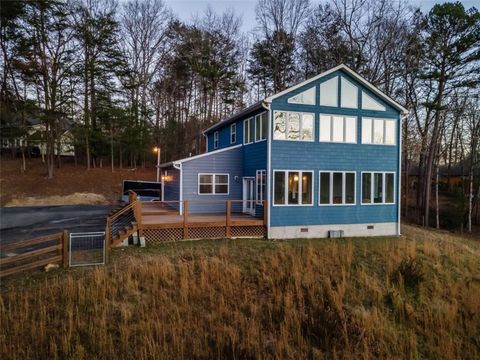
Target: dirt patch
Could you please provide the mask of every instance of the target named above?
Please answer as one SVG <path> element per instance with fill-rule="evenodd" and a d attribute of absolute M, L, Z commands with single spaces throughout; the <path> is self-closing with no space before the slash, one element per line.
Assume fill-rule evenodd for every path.
<path fill-rule="evenodd" d="M 95 205 L 110 204 L 104 196 L 100 194 L 88 193 L 75 193 L 70 195 L 56 195 L 44 197 L 36 197 L 14 198 L 4 205 L 5 207 L 22 206 L 54 205 Z"/>
<path fill-rule="evenodd" d="M 27 172 L 21 173 L 21 161 L 3 157 L 1 161 L 0 178 L 0 206 L 13 203 L 26 205 L 27 198 L 35 198 L 35 205 L 41 200 L 43 205 L 48 201 L 54 201 L 56 205 L 61 203 L 52 197 L 62 197 L 73 196 L 77 193 L 83 194 L 87 193 L 103 197 L 100 203 L 114 204 L 121 197 L 122 183 L 124 179 L 155 181 L 156 171 L 152 163 L 149 168 L 125 169 L 116 168 L 113 173 L 110 167 L 96 168 L 88 170 L 82 165 L 76 166 L 72 163 L 63 162 L 60 168 L 55 168 L 54 178 L 49 180 L 46 176 L 46 168 L 40 159 L 28 159 L 27 164 Z M 66 201 L 76 201 L 75 197 L 68 200 L 62 199 L 61 205 Z M 76 202 L 68 202 L 68 204 L 80 204 Z"/>

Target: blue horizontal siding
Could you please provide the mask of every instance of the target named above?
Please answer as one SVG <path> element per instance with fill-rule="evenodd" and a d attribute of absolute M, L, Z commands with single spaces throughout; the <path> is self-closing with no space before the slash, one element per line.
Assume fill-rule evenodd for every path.
<path fill-rule="evenodd" d="M 272 172 L 269 179 L 271 186 L 273 203 L 273 170 L 314 170 L 314 181 L 313 206 L 274 206 L 270 204 L 270 218 L 271 226 L 291 226 L 310 225 L 396 222 L 398 211 L 399 158 L 398 149 L 400 131 L 399 112 L 343 71 L 337 71 L 312 83 L 288 93 L 274 100 L 272 104 L 272 110 L 299 111 L 315 113 L 315 142 L 272 140 Z M 319 97 L 320 83 L 339 75 L 344 76 L 359 88 L 358 109 L 352 109 L 314 105 L 289 104 L 287 99 L 316 85 L 316 103 L 319 104 Z M 357 172 L 356 181 L 356 205 L 350 206 L 318 206 L 319 170 L 328 171 L 353 171 Z M 361 171 L 392 171 L 396 173 L 396 204 L 390 205 L 361 205 Z M 357 117 L 357 144 L 319 142 L 319 117 L 320 113 L 329 114 L 349 115 Z M 397 145 L 393 146 L 383 145 L 371 145 L 361 144 L 361 118 L 370 116 L 397 119 Z M 387 108 L 385 112 L 361 110 L 361 90 L 363 90 Z"/>
<path fill-rule="evenodd" d="M 182 164 L 183 178 L 183 199 L 190 201 L 189 209 L 191 213 L 224 213 L 226 208 L 226 200 L 237 200 L 242 199 L 242 148 L 238 147 L 233 149 L 187 161 Z M 198 173 L 229 173 L 229 195 L 198 195 Z"/>

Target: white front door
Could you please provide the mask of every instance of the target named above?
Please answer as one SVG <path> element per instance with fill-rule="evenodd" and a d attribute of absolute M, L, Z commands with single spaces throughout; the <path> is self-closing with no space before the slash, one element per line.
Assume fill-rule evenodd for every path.
<path fill-rule="evenodd" d="M 243 212 L 246 213 L 254 215 L 255 213 L 255 178 L 251 177 L 253 178 L 243 178 Z"/>

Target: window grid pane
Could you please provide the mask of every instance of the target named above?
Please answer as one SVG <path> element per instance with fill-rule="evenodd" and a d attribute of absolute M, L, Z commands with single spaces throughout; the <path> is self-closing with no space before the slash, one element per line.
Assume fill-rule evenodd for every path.
<path fill-rule="evenodd" d="M 304 204 L 311 204 L 313 203 L 312 192 L 312 173 L 307 172 L 303 172 L 302 175 L 302 196 L 301 203 Z"/>
<path fill-rule="evenodd" d="M 334 116 L 333 119 L 333 137 L 332 141 L 337 142 L 343 142 L 344 140 L 344 117 Z"/>
<path fill-rule="evenodd" d="M 285 173 L 283 172 L 275 172 L 274 177 L 274 203 L 277 204 L 284 204 L 285 202 Z"/>
<path fill-rule="evenodd" d="M 314 139 L 314 118 L 313 114 L 303 114 L 302 119 L 302 140 L 308 140 L 313 141 Z"/>
<path fill-rule="evenodd" d="M 355 174 L 353 173 L 345 173 L 345 203 L 348 204 L 354 204 L 355 202 Z"/>
<path fill-rule="evenodd" d="M 332 195 L 333 193 L 332 203 L 335 204 L 343 204 L 343 184 L 342 182 L 343 174 L 338 172 L 334 172 L 333 175 L 332 180 L 333 184 L 333 188 Z"/>
<path fill-rule="evenodd" d="M 367 204 L 372 202 L 371 197 L 371 173 L 363 173 L 362 176 L 362 203 L 366 203 Z"/>
<path fill-rule="evenodd" d="M 296 113 L 290 112 L 292 113 L 288 113 L 287 138 L 293 140 L 298 140 L 300 137 L 300 113 Z"/>
<path fill-rule="evenodd" d="M 374 177 L 373 190 L 374 191 L 373 198 L 374 203 L 382 203 L 383 201 L 383 174 L 381 173 L 374 173 Z"/>
<path fill-rule="evenodd" d="M 325 106 L 329 106 L 338 107 L 338 76 L 331 79 L 324 82 L 320 84 L 320 105 Z"/>
<path fill-rule="evenodd" d="M 324 115 L 320 115 L 320 141 L 324 141 L 327 142 L 331 141 L 331 116 Z"/>
<path fill-rule="evenodd" d="M 386 174 L 385 175 L 385 202 L 388 203 L 394 203 L 394 174 L 392 173 L 388 173 Z"/>
<path fill-rule="evenodd" d="M 372 119 L 368 118 L 363 118 L 362 123 L 362 143 L 369 144 L 373 143 L 372 142 Z"/>
<path fill-rule="evenodd" d="M 328 172 L 321 172 L 320 175 L 320 204 L 330 204 L 330 173 Z"/>
<path fill-rule="evenodd" d="M 288 204 L 299 204 L 299 173 L 297 172 L 288 172 Z"/>
<path fill-rule="evenodd" d="M 286 113 L 284 112 L 275 112 L 275 120 L 274 135 L 274 139 L 277 139 L 282 140 L 286 139 Z"/>

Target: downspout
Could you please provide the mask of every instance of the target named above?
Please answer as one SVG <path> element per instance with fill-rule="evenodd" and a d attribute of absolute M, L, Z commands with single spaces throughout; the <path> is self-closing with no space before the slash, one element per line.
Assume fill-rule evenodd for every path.
<path fill-rule="evenodd" d="M 173 163 L 173 167 L 178 170 L 179 170 L 180 174 L 180 178 L 179 201 L 179 214 L 182 215 L 183 215 L 183 174 L 182 163 Z"/>
<path fill-rule="evenodd" d="M 268 121 L 267 126 L 268 131 L 267 142 L 267 239 L 270 239 L 271 210 L 272 209 L 271 202 L 271 190 L 272 178 L 271 173 L 272 175 L 271 166 L 271 147 L 272 139 L 271 141 L 273 117 L 271 109 L 271 103 L 265 102 L 264 101 L 263 105 L 268 111 L 268 118 L 267 116 Z"/>
<path fill-rule="evenodd" d="M 398 136 L 399 140 L 398 142 L 399 146 L 398 153 L 398 168 L 397 181 L 398 185 L 397 198 L 397 208 L 398 212 L 397 217 L 397 236 L 401 236 L 401 202 L 402 198 L 401 193 L 402 187 L 401 189 L 402 169 L 402 127 L 403 119 L 408 116 L 408 112 L 399 116 L 399 125 Z"/>

